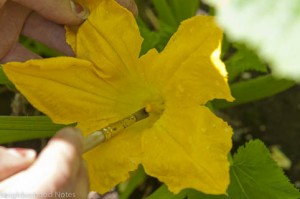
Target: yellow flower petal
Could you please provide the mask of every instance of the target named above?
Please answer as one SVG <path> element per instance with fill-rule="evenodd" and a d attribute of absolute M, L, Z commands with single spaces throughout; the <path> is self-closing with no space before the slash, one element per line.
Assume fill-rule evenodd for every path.
<path fill-rule="evenodd" d="M 229 101 L 233 101 L 233 97 L 231 95 L 229 86 L 227 83 L 227 78 L 223 76 L 217 71 L 213 62 L 207 58 L 199 58 L 198 55 L 191 55 L 188 59 L 183 62 L 172 78 L 169 82 L 164 91 L 165 99 L 167 101 L 175 101 L 179 105 L 183 107 L 190 106 L 193 102 L 197 104 L 204 104 L 208 101 L 214 99 L 225 99 Z M 212 54 L 220 52 L 219 48 Z"/>
<path fill-rule="evenodd" d="M 116 2 L 112 0 L 101 0 L 98 5 L 94 8 L 86 21 L 81 25 L 79 29 L 75 31 L 70 28 L 67 29 L 67 40 L 75 51 L 76 57 L 83 59 L 92 61 L 99 69 L 99 74 L 104 78 L 118 78 L 131 73 L 136 66 L 140 51 L 142 40 L 134 16 L 126 9 L 121 6 Z"/>
<path fill-rule="evenodd" d="M 156 177 L 168 185 L 169 190 L 176 193 L 185 188 L 194 188 L 205 193 L 212 194 L 225 194 L 229 181 L 229 164 L 227 156 L 231 148 L 231 141 L 232 129 L 224 122 L 218 118 L 205 107 L 194 107 L 186 109 L 177 109 L 174 107 L 169 107 L 158 121 L 154 124 L 153 128 L 144 132 L 142 140 L 142 146 L 144 153 L 142 163 L 145 169 L 146 173 Z"/>
<path fill-rule="evenodd" d="M 129 176 L 129 172 L 135 170 L 141 162 L 141 157 L 142 153 L 141 146 L 141 132 L 145 127 L 147 120 L 145 120 L 138 123 L 126 130 L 117 135 L 112 139 L 100 145 L 91 151 L 85 154 L 84 157 L 88 164 L 89 176 L 91 184 L 91 190 L 96 191 L 100 193 L 104 193 L 111 189 L 119 183 L 126 180 Z"/>
<path fill-rule="evenodd" d="M 158 68 L 154 67 L 155 64 L 159 58 L 160 55 L 156 49 L 151 49 L 145 54 L 139 58 L 138 63 L 137 72 L 136 72 L 138 77 L 139 75 L 140 80 L 143 84 L 147 85 L 148 92 L 152 92 L 152 95 L 156 95 L 161 94 L 161 89 L 158 85 L 158 82 L 163 81 L 165 80 L 161 79 L 160 78 L 160 72 Z"/>
<path fill-rule="evenodd" d="M 172 37 L 166 47 L 161 53 L 156 61 L 152 62 L 146 66 L 145 71 L 149 74 L 160 74 L 152 77 L 149 81 L 154 82 L 157 86 L 163 90 L 162 92 L 166 99 L 175 98 L 179 99 L 183 103 L 187 101 L 190 103 L 204 104 L 208 101 L 215 98 L 223 98 L 229 100 L 234 100 L 231 96 L 229 87 L 227 83 L 226 71 L 224 65 L 219 58 L 220 50 L 220 45 L 222 38 L 222 32 L 215 24 L 212 17 L 204 16 L 197 16 L 183 22 L 176 33 Z"/>
<path fill-rule="evenodd" d="M 149 51 L 146 55 L 138 59 L 142 39 L 139 34 L 138 27 L 131 13 L 112 0 L 104 0 L 94 1 L 82 0 L 91 10 L 91 16 L 77 29 L 67 28 L 67 38 L 78 58 L 70 58 L 64 57 L 32 61 L 24 63 L 7 63 L 4 68 L 7 75 L 21 92 L 25 95 L 32 104 L 52 118 L 56 123 L 70 123 L 77 122 L 79 127 L 87 134 L 133 113 L 143 107 L 148 105 L 148 110 L 152 111 L 149 118 L 128 129 L 85 155 L 90 172 L 91 184 L 93 189 L 102 193 L 108 191 L 111 187 L 124 180 L 128 177 L 128 172 L 134 170 L 141 161 L 144 165 L 147 173 L 157 177 L 168 185 L 171 191 L 178 192 L 184 188 L 191 187 L 207 193 L 219 194 L 225 193 L 229 180 L 229 165 L 227 159 L 227 154 L 231 146 L 231 129 L 222 121 L 215 116 L 204 107 L 196 107 L 195 104 L 205 104 L 209 99 L 220 98 L 232 99 L 226 80 L 226 74 L 224 66 L 219 57 L 219 50 L 222 34 L 210 17 L 199 16 L 186 21 L 180 27 L 163 52 L 159 54 L 154 50 Z M 163 115 L 159 119 L 161 112 L 165 109 Z"/>
<path fill-rule="evenodd" d="M 104 80 L 100 78 L 94 66 L 91 62 L 75 58 L 65 57 L 38 60 L 33 60 L 22 63 L 13 62 L 5 64 L 4 70 L 9 79 L 14 83 L 19 91 L 23 93 L 28 100 L 38 109 L 48 115 L 54 122 L 66 124 L 77 122 L 81 128 L 85 133 L 89 133 L 129 115 L 138 110 L 143 106 L 141 98 L 146 98 L 147 94 L 144 90 L 144 87 L 139 87 L 136 81 L 125 78 L 122 79 Z"/>

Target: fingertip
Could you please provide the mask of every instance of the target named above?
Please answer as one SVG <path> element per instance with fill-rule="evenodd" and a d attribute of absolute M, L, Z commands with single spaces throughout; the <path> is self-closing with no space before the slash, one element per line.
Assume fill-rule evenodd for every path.
<path fill-rule="evenodd" d="M 57 132 L 57 134 L 52 138 L 54 139 L 58 138 L 66 140 L 72 143 L 78 149 L 80 154 L 82 153 L 83 147 L 83 137 L 81 132 L 80 129 L 73 127 L 65 127 Z"/>
<path fill-rule="evenodd" d="M 79 19 L 84 20 L 88 18 L 89 14 L 89 10 L 87 8 L 80 4 L 72 0 L 70 0 L 70 3 L 71 9 L 73 12 Z"/>
<path fill-rule="evenodd" d="M 67 127 L 58 131 L 54 137 L 50 140 L 46 146 L 39 155 L 39 156 L 33 165 L 30 169 L 31 172 L 35 173 L 35 175 L 40 175 L 41 173 L 45 173 L 44 178 L 48 180 L 53 180 L 53 176 L 61 176 L 53 181 L 53 186 L 63 186 L 67 185 L 70 180 L 72 181 L 77 174 L 80 167 L 81 157 L 83 149 L 83 137 L 81 134 L 79 129 L 71 127 Z"/>
<path fill-rule="evenodd" d="M 47 19 L 59 24 L 68 25 L 79 25 L 87 18 L 89 14 L 89 10 L 85 7 L 81 5 L 74 0 L 46 0 L 42 1 L 30 0 L 13 0 L 16 2 L 22 5 L 35 11 Z"/>

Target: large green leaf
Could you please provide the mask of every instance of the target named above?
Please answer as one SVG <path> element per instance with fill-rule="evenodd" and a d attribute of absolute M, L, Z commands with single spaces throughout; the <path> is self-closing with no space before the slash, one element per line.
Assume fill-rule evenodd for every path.
<path fill-rule="evenodd" d="M 195 190 L 189 189 L 191 190 L 187 190 L 187 199 L 230 199 L 228 198 L 232 199 L 228 196 L 224 195 L 210 195 L 199 192 Z"/>
<path fill-rule="evenodd" d="M 44 116 L 0 116 L 0 144 L 19 141 L 34 139 L 41 138 L 50 137 L 55 134 L 57 130 L 58 130 L 65 126 L 63 125 L 54 124 L 48 117 Z"/>
<path fill-rule="evenodd" d="M 231 183 L 228 190 L 229 198 L 262 199 L 298 199 L 300 195 L 299 191 L 295 189 L 293 185 L 289 181 L 281 169 L 271 157 L 268 150 L 262 142 L 258 140 L 248 142 L 245 147 L 240 147 L 238 151 L 234 156 L 233 160 L 233 164 L 231 167 Z"/>
<path fill-rule="evenodd" d="M 299 54 L 300 50 L 300 0 L 240 0 L 205 0 L 216 8 L 217 17 L 218 23 L 222 26 L 226 33 L 232 40 L 245 42 L 254 49 L 258 51 L 259 55 L 269 62 L 275 74 L 279 76 L 293 79 L 300 82 L 300 58 Z"/>

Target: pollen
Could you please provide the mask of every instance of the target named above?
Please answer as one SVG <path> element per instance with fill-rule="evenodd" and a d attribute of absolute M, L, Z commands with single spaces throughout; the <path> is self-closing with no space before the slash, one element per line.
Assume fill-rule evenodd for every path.
<path fill-rule="evenodd" d="M 159 102 L 155 101 L 151 103 L 146 103 L 145 108 L 146 112 L 150 114 L 157 114 L 159 115 L 163 113 L 164 109 L 165 109 L 164 104 L 163 102 Z"/>
<path fill-rule="evenodd" d="M 149 113 L 153 110 L 153 108 L 151 104 L 147 104 L 145 108 L 146 112 Z"/>

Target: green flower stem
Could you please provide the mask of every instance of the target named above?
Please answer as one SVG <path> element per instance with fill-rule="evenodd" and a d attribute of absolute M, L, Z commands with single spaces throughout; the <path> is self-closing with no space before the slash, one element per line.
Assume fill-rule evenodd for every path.
<path fill-rule="evenodd" d="M 224 100 L 216 100 L 212 101 L 212 104 L 215 109 L 222 109 L 227 108 L 246 103 L 262 99 L 279 93 L 295 85 L 295 82 L 291 81 L 292 80 L 278 79 L 275 78 L 271 75 L 266 75 L 257 78 L 246 81 L 236 83 L 231 85 L 231 90 L 232 94 L 235 99 L 236 100 L 232 102 L 228 102 Z"/>
<path fill-rule="evenodd" d="M 0 144 L 33 139 L 50 137 L 54 135 L 58 130 L 64 127 L 64 125 L 53 124 L 53 123 L 48 117 L 44 116 L 0 116 Z"/>

